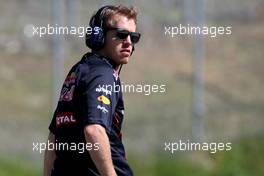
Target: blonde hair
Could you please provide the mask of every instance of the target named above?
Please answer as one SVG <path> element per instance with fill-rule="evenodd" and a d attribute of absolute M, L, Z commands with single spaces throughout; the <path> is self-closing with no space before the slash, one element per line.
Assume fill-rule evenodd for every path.
<path fill-rule="evenodd" d="M 103 27 L 112 27 L 116 21 L 113 17 L 117 15 L 124 16 L 130 19 L 134 20 L 135 24 L 137 24 L 137 15 L 138 13 L 135 7 L 133 6 L 128 7 L 123 5 L 118 5 L 116 6 L 109 6 L 105 9 L 101 15 L 102 15 L 101 19 L 103 23 Z M 95 19 L 95 15 L 97 14 L 94 14 L 91 19 L 90 22 L 93 19 Z"/>

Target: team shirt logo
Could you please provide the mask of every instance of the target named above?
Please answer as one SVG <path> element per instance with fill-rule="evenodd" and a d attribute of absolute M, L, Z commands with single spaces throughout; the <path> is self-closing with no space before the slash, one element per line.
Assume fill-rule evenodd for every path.
<path fill-rule="evenodd" d="M 98 109 L 102 111 L 104 113 L 108 113 L 108 111 L 105 107 L 98 105 L 97 108 Z"/>
<path fill-rule="evenodd" d="M 110 95 L 113 93 L 109 90 L 108 90 L 102 86 L 99 85 L 98 89 L 97 87 L 95 91 L 98 92 L 102 92 L 106 94 L 106 95 Z"/>
<path fill-rule="evenodd" d="M 71 88 L 65 87 L 62 88 L 60 97 L 59 101 L 71 101 L 73 97 L 75 86 L 73 85 L 74 86 L 69 87 Z"/>
<path fill-rule="evenodd" d="M 102 102 L 107 105 L 111 104 L 110 103 L 110 100 L 106 97 L 103 95 L 102 95 L 97 98 L 98 100 L 98 101 Z"/>
<path fill-rule="evenodd" d="M 64 84 L 65 85 L 68 87 L 69 85 L 74 84 L 76 79 L 76 75 L 75 72 L 73 72 L 68 76 L 66 78 Z"/>
<path fill-rule="evenodd" d="M 74 83 L 75 85 L 76 76 L 74 72 L 72 73 L 68 76 L 67 76 L 63 85 L 63 88 L 62 88 L 60 96 L 59 101 L 71 101 L 73 97 L 75 87 Z"/>
<path fill-rule="evenodd" d="M 69 112 L 61 112 L 63 113 L 59 113 L 56 117 L 56 126 L 59 127 L 63 125 L 67 125 L 67 124 L 71 125 L 75 123 L 76 123 L 76 119 L 74 118 L 73 113 Z"/>

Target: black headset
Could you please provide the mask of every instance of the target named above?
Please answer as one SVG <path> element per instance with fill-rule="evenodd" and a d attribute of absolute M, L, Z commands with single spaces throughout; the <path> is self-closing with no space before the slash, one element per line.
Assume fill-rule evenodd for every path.
<path fill-rule="evenodd" d="M 92 28 L 92 32 L 90 33 L 86 33 L 86 45 L 91 49 L 96 51 L 101 49 L 102 48 L 103 48 L 105 41 L 105 37 L 106 33 L 105 28 L 106 27 L 105 20 L 105 14 L 106 10 L 111 9 L 115 6 L 108 6 L 110 5 L 101 7 L 91 19 L 89 23 L 90 27 Z"/>
<path fill-rule="evenodd" d="M 108 5 L 100 8 L 96 13 L 90 20 L 89 24 L 92 29 L 92 32 L 90 33 L 86 33 L 85 39 L 86 45 L 86 46 L 95 51 L 102 49 L 105 43 L 106 29 L 105 30 L 106 26 L 105 12 L 109 9 L 114 9 L 114 6 Z M 131 55 L 135 49 L 133 44 Z"/>

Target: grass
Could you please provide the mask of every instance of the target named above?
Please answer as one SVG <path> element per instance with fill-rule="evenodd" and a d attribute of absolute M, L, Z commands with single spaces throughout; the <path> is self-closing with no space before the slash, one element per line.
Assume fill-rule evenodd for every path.
<path fill-rule="evenodd" d="M 3 176 L 34 176 L 41 175 L 41 172 L 39 168 L 35 168 L 31 165 L 22 161 L 19 161 L 15 159 L 0 158 L 0 175 Z"/>

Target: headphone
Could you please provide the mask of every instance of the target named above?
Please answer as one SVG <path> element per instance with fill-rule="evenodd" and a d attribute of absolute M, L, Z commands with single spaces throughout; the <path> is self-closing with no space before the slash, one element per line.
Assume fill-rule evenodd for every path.
<path fill-rule="evenodd" d="M 86 33 L 85 38 L 86 46 L 93 50 L 97 51 L 103 48 L 103 47 L 105 43 L 106 32 L 105 29 L 106 27 L 105 14 L 108 9 L 113 9 L 114 7 L 115 6 L 108 5 L 100 8 L 96 13 L 90 20 L 89 24 L 92 29 L 92 32 L 90 33 Z M 133 43 L 132 49 L 131 56 L 135 49 L 134 45 Z"/>
<path fill-rule="evenodd" d="M 100 8 L 96 13 L 90 20 L 89 24 L 92 29 L 92 32 L 90 33 L 86 33 L 86 45 L 91 49 L 96 51 L 102 49 L 105 43 L 105 39 L 106 31 L 104 31 L 105 25 L 105 14 L 106 10 L 113 8 L 113 6 L 104 6 Z"/>

